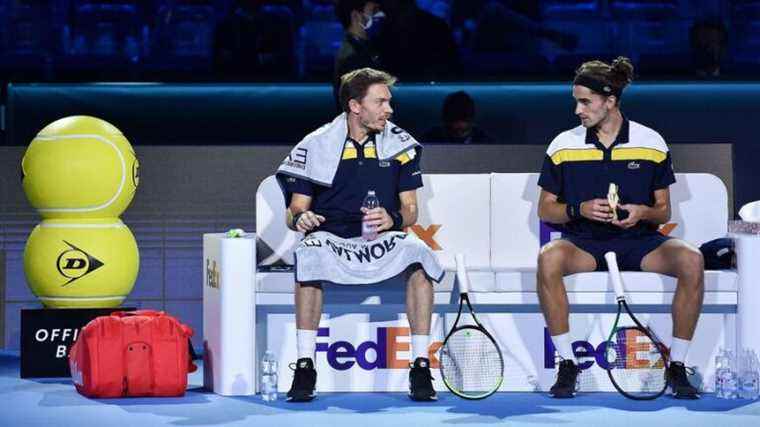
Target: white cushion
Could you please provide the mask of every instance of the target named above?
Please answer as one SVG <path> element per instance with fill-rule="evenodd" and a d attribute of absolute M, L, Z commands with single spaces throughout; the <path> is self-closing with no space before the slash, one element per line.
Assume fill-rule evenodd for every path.
<path fill-rule="evenodd" d="M 536 259 L 539 249 L 539 222 L 537 212 L 537 203 L 539 188 L 537 184 L 539 174 L 531 173 L 493 173 L 491 177 L 491 218 L 492 240 L 491 265 L 494 270 L 536 270 Z"/>
<path fill-rule="evenodd" d="M 418 207 L 419 213 L 417 225 L 430 233 L 433 227 L 439 227 L 432 238 L 438 247 L 434 248 L 445 270 L 456 270 L 454 255 L 460 252 L 466 254 L 467 267 L 474 270 L 490 270 L 490 249 L 491 241 L 490 218 L 490 193 L 491 183 L 489 174 L 432 174 L 423 176 L 424 186 L 418 190 Z"/>

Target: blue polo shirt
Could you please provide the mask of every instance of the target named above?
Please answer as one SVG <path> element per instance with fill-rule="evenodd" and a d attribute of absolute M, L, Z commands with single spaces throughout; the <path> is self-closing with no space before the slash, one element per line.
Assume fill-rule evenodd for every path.
<path fill-rule="evenodd" d="M 538 184 L 544 190 L 558 196 L 559 202 L 574 204 L 597 198 L 606 199 L 610 183 L 617 184 L 621 204 L 638 204 L 654 206 L 654 190 L 666 188 L 675 181 L 669 150 L 663 138 L 654 130 L 625 118 L 614 144 L 607 148 L 599 141 L 595 131 L 579 126 L 558 135 L 548 147 Z M 555 227 L 566 233 L 574 236 L 604 239 L 614 237 L 647 235 L 657 231 L 658 225 L 645 221 L 639 221 L 636 226 L 626 229 L 611 224 L 580 218 Z"/>
<path fill-rule="evenodd" d="M 400 207 L 399 193 L 423 187 L 420 165 L 421 149 L 411 149 L 389 161 L 380 161 L 377 156 L 375 146 L 375 135 L 371 134 L 363 145 L 347 136 L 341 160 L 331 186 L 323 186 L 300 178 L 288 177 L 284 180 L 288 192 L 312 196 L 311 210 L 327 219 L 316 231 L 326 231 L 344 238 L 361 236 L 361 223 L 363 215 L 360 209 L 363 201 L 369 190 L 374 190 L 380 201 L 381 206 L 389 212 L 398 211 Z"/>

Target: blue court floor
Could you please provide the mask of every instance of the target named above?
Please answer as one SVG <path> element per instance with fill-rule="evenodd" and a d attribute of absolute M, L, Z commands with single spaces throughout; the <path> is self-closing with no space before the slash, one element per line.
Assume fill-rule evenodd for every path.
<path fill-rule="evenodd" d="M 18 353 L 0 352 L 0 426 L 61 426 L 84 427 L 121 426 L 140 427 L 163 426 L 353 426 L 484 426 L 497 425 L 520 426 L 630 426 L 645 427 L 668 426 L 760 426 L 760 401 L 722 400 L 707 395 L 698 401 L 678 401 L 666 396 L 652 402 L 633 402 L 615 393 L 587 393 L 570 400 L 554 400 L 541 393 L 499 393 L 483 401 L 465 401 L 443 392 L 436 403 L 416 403 L 399 393 L 343 393 L 323 394 L 315 401 L 305 404 L 290 404 L 280 400 L 272 404 L 263 403 L 258 396 L 242 397 L 223 397 L 201 390 L 202 376 L 199 371 L 191 375 L 189 392 L 183 398 L 148 398 L 91 400 L 80 396 L 68 379 L 20 380 Z"/>

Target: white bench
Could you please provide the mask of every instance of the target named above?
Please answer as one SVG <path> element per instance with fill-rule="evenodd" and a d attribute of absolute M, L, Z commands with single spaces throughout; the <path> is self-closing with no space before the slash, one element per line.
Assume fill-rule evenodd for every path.
<path fill-rule="evenodd" d="M 441 284 L 436 284 L 432 351 L 442 338 L 456 310 L 454 253 L 465 252 L 471 281 L 471 297 L 481 318 L 497 336 L 508 366 L 503 390 L 526 390 L 547 389 L 554 380 L 553 349 L 547 337 L 536 293 L 536 259 L 542 240 L 542 229 L 537 214 L 538 174 L 444 174 L 423 176 L 424 187 L 418 190 L 419 222 L 410 229 L 433 246 L 447 272 Z M 324 312 L 317 347 L 318 389 L 324 391 L 403 391 L 406 387 L 406 375 L 405 366 L 409 346 L 403 304 L 404 287 L 397 279 L 375 286 L 342 288 L 334 285 L 326 288 Z M 262 181 L 256 196 L 256 260 L 255 287 L 257 357 L 268 347 L 277 353 L 283 366 L 295 359 L 293 288 L 293 249 L 303 236 L 285 228 L 283 195 L 273 176 Z M 616 311 L 614 295 L 606 273 L 581 273 L 565 278 L 571 307 L 571 332 L 576 352 L 590 366 L 584 388 L 591 390 L 612 390 L 603 370 L 593 366 L 595 350 L 604 339 Z M 677 183 L 671 186 L 672 216 L 669 234 L 697 244 L 727 235 L 728 206 L 726 188 L 716 176 L 705 174 L 677 174 Z M 706 271 L 704 309 L 688 361 L 707 377 L 706 386 L 711 382 L 713 356 L 719 346 L 735 346 L 738 278 L 735 271 Z M 670 305 L 675 289 L 675 279 L 652 273 L 624 272 L 628 298 L 661 336 L 670 337 Z M 286 368 L 280 371 L 280 389 L 287 390 L 291 376 Z"/>
<path fill-rule="evenodd" d="M 471 298 L 481 311 L 494 314 L 481 316 L 491 323 L 504 347 L 516 347 L 509 356 L 524 367 L 504 389 L 546 388 L 554 374 L 540 367 L 538 361 L 545 361 L 546 344 L 541 330 L 543 326 L 536 293 L 536 259 L 541 243 L 541 227 L 537 214 L 538 174 L 448 174 L 423 176 L 424 187 L 418 190 L 420 213 L 417 225 L 410 230 L 433 245 L 447 272 L 443 281 L 435 287 L 436 313 L 442 314 L 454 311 L 454 253 L 466 253 L 471 281 Z M 293 274 L 287 271 L 271 271 L 271 265 L 292 265 L 294 247 L 302 236 L 285 228 L 283 196 L 273 177 L 268 177 L 260 186 L 256 196 L 257 263 L 256 290 L 258 308 L 278 306 L 277 313 L 292 311 Z M 670 235 L 698 244 L 727 234 L 728 208 L 726 188 L 716 176 L 705 174 L 677 174 L 677 183 L 671 187 L 673 215 L 668 227 Z M 735 317 L 737 301 L 737 273 L 732 271 L 707 271 L 705 275 L 705 311 L 697 333 L 705 335 L 696 341 L 689 360 L 701 369 L 710 371 L 712 354 L 718 346 L 732 346 L 735 339 Z M 573 307 L 572 331 L 580 341 L 600 341 L 614 308 L 614 295 L 606 273 L 582 273 L 566 278 L 569 299 Z M 379 287 L 345 289 L 332 287 L 326 290 L 324 322 L 331 325 L 351 313 L 386 313 L 385 319 L 393 317 L 392 312 L 403 312 L 403 285 L 389 283 Z M 670 335 L 669 307 L 676 287 L 675 279 L 652 273 L 626 272 L 624 276 L 630 302 L 641 306 L 658 332 L 666 337 Z M 347 390 L 403 389 L 403 381 L 394 382 L 394 376 L 383 375 L 380 369 L 371 376 L 363 372 L 322 384 L 322 389 Z M 292 352 L 292 342 L 283 338 L 277 326 L 269 328 L 265 313 L 258 326 L 267 325 L 266 344 L 285 353 Z M 355 329 L 357 320 L 353 319 L 340 327 L 331 326 L 325 345 L 338 338 L 351 343 L 352 332 L 342 328 Z M 538 331 L 515 335 L 515 329 L 526 328 L 525 323 Z M 599 379 L 591 388 L 608 389 Z M 348 370 L 335 370 L 336 376 L 345 375 Z M 403 315 L 397 317 L 403 325 Z"/>
<path fill-rule="evenodd" d="M 448 273 L 442 284 L 436 287 L 436 292 L 450 292 L 453 281 L 454 253 L 466 253 L 474 293 L 502 293 L 499 303 L 535 303 L 535 277 L 537 254 L 540 247 L 540 222 L 537 216 L 538 174 L 521 174 L 444 174 L 423 176 L 424 186 L 418 190 L 420 213 L 417 226 L 409 230 L 425 238 L 429 235 L 441 249 L 436 252 Z M 727 235 L 728 210 L 726 188 L 716 176 L 705 174 L 677 174 L 677 183 L 671 187 L 672 219 L 666 228 L 673 228 L 669 235 L 697 244 Z M 256 216 L 258 247 L 258 266 L 261 271 L 272 265 L 292 265 L 294 247 L 303 236 L 285 227 L 283 196 L 273 177 L 269 177 L 260 186 L 256 196 Z M 633 303 L 669 303 L 668 295 L 675 291 L 675 280 L 655 273 L 627 272 L 626 285 Z M 609 303 L 614 301 L 606 273 L 585 273 L 569 277 L 566 282 L 572 303 Z M 737 274 L 731 271 L 707 271 L 705 280 L 706 294 L 705 304 L 736 304 Z M 268 293 L 291 293 L 293 289 L 292 272 L 275 272 L 257 275 L 257 291 Z"/>

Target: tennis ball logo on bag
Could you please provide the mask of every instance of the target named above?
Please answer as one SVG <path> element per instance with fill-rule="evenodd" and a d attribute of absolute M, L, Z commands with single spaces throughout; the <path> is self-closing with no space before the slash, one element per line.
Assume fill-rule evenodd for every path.
<path fill-rule="evenodd" d="M 325 353 L 328 364 L 335 370 L 343 371 L 351 368 L 355 365 L 364 370 L 383 369 L 408 369 L 410 360 L 398 358 L 398 352 L 410 352 L 411 348 L 410 342 L 400 342 L 399 337 L 410 337 L 410 327 L 376 327 L 376 341 L 365 341 L 355 345 L 347 341 L 321 342 L 316 344 L 316 353 Z M 439 341 L 433 341 L 430 346 L 428 352 L 431 368 L 439 368 L 439 361 L 435 355 L 443 344 Z M 318 331 L 317 337 L 330 337 L 330 328 L 320 327 Z"/>
<path fill-rule="evenodd" d="M 607 360 L 607 340 L 595 346 L 587 341 L 580 340 L 572 343 L 573 352 L 579 362 L 578 367 L 583 370 L 590 368 L 596 363 L 601 369 L 609 369 L 612 364 L 629 369 L 641 369 L 662 368 L 664 361 L 660 358 L 653 367 L 650 359 L 645 356 L 653 351 L 651 342 L 639 342 L 638 337 L 647 338 L 643 333 L 635 329 L 626 329 L 615 335 L 617 360 Z M 544 327 L 544 369 L 555 369 L 555 349 L 548 330 Z M 622 355 L 620 349 L 625 350 Z"/>

